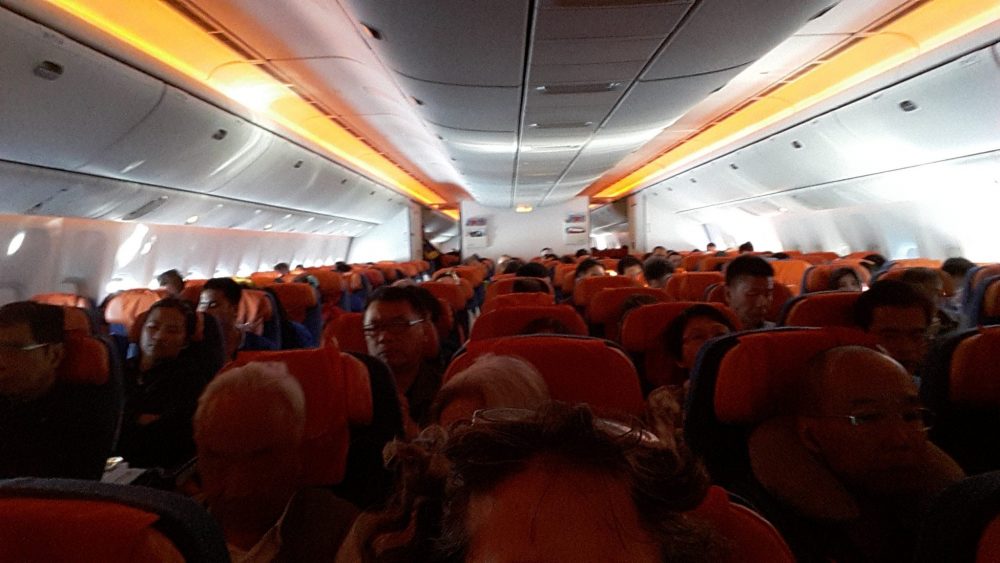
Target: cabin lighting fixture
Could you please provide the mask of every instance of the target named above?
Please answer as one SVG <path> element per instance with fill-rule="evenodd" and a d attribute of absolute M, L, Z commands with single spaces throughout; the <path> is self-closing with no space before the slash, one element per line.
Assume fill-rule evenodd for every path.
<path fill-rule="evenodd" d="M 199 215 L 192 215 L 185 220 L 185 224 L 189 224 L 188 225 L 196 223 L 199 219 Z"/>
<path fill-rule="evenodd" d="M 531 205 L 525 204 L 520 204 L 516 206 L 515 211 L 518 213 L 528 213 L 532 211 L 533 211 L 533 207 Z"/>
<path fill-rule="evenodd" d="M 273 226 L 273 225 L 269 223 L 270 224 L 265 224 L 263 227 L 264 230 L 271 230 Z"/>
<path fill-rule="evenodd" d="M 25 239 L 26 235 L 25 231 L 20 231 L 12 238 L 8 245 L 7 250 L 7 256 L 11 256 L 18 252 L 22 245 Z"/>

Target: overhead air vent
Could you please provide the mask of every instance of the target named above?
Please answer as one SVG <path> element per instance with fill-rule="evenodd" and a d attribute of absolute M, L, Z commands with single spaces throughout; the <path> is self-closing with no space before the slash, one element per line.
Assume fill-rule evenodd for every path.
<path fill-rule="evenodd" d="M 136 209 L 123 216 L 121 220 L 130 221 L 138 219 L 148 214 L 164 205 L 168 199 L 168 196 L 161 196 L 148 202 Z"/>
<path fill-rule="evenodd" d="M 60 64 L 47 60 L 37 64 L 33 71 L 35 75 L 46 80 L 56 80 L 63 74 L 64 68 Z"/>
<path fill-rule="evenodd" d="M 616 81 L 610 82 L 584 83 L 548 85 L 539 86 L 534 89 L 543 94 L 552 95 L 577 94 L 598 93 L 612 91 L 621 87 L 623 83 Z"/>
<path fill-rule="evenodd" d="M 564 129 L 585 128 L 593 125 L 593 121 L 584 121 L 580 122 L 564 122 L 542 123 L 530 123 L 528 127 L 538 129 Z"/>

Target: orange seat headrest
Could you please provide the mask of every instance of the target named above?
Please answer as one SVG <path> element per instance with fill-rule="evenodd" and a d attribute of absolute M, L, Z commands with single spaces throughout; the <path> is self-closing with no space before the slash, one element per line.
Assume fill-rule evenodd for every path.
<path fill-rule="evenodd" d="M 854 305 L 862 292 L 836 291 L 806 293 L 790 301 L 783 313 L 782 325 L 789 326 L 824 327 L 828 326 L 857 327 L 854 318 Z"/>
<path fill-rule="evenodd" d="M 317 292 L 313 286 L 307 283 L 279 283 L 269 287 L 284 308 L 289 320 L 301 323 L 305 322 L 309 310 L 318 304 L 318 297 Z"/>
<path fill-rule="evenodd" d="M 588 330 L 586 324 L 576 311 L 568 305 L 545 305 L 537 306 L 507 307 L 484 313 L 478 318 L 472 328 L 469 340 L 479 340 L 504 336 L 514 336 L 520 334 L 531 323 L 539 319 L 551 319 L 565 326 L 569 333 L 586 337 Z"/>
<path fill-rule="evenodd" d="M 980 327 L 977 333 L 964 338 L 956 347 L 952 355 L 949 370 L 949 394 L 952 402 L 962 405 L 995 407 L 1000 406 L 1000 380 L 996 373 L 996 366 L 1000 364 L 1000 326 Z"/>
<path fill-rule="evenodd" d="M 443 281 L 422 282 L 420 286 L 427 290 L 437 298 L 444 300 L 451 307 L 453 311 L 461 311 L 465 309 L 468 298 L 465 290 L 459 282 Z"/>
<path fill-rule="evenodd" d="M 37 294 L 31 297 L 29 301 L 46 304 L 68 307 L 76 307 L 86 309 L 91 308 L 92 304 L 88 298 L 72 293 L 46 293 L 42 294 Z"/>
<path fill-rule="evenodd" d="M 540 292 L 529 292 L 527 293 L 514 293 L 499 295 L 484 303 L 482 309 L 482 313 L 486 313 L 495 310 L 512 307 L 531 306 L 551 306 L 556 304 L 552 294 Z"/>
<path fill-rule="evenodd" d="M 273 311 L 269 295 L 262 290 L 250 289 L 244 288 L 242 292 L 240 301 L 237 312 L 237 324 L 243 328 L 251 331 L 259 335 L 263 335 L 264 324 L 273 318 Z"/>
<path fill-rule="evenodd" d="M 751 332 L 739 336 L 738 343 L 725 354 L 718 368 L 714 400 L 714 407 L 718 420 L 724 423 L 751 424 L 771 418 L 789 405 L 795 404 L 792 394 L 810 359 L 822 351 L 844 345 L 874 345 L 871 337 L 857 330 L 837 328 Z"/>
<path fill-rule="evenodd" d="M 697 271 L 695 272 L 675 273 L 668 278 L 665 288 L 666 293 L 672 298 L 679 301 L 699 301 L 703 300 L 706 288 L 713 284 L 725 282 L 725 277 L 721 272 L 711 271 Z"/>
<path fill-rule="evenodd" d="M 125 328 L 126 334 L 131 331 L 136 318 L 142 313 L 146 311 L 157 301 L 167 296 L 166 291 L 143 289 L 139 288 L 123 291 L 111 297 L 106 303 L 104 312 L 105 320 L 110 324 L 122 324 Z"/>
<path fill-rule="evenodd" d="M 57 379 L 78 384 L 103 385 L 109 381 L 111 370 L 111 362 L 108 347 L 98 339 L 75 333 L 64 334 L 64 356 L 57 370 Z"/>
<path fill-rule="evenodd" d="M 671 300 L 664 290 L 655 288 L 637 287 L 616 287 L 614 288 L 606 288 L 599 291 L 592 297 L 586 311 L 586 315 L 589 322 L 599 324 L 617 323 L 621 318 L 623 303 L 632 295 L 646 295 L 654 299 L 658 302 L 665 302 Z"/>
<path fill-rule="evenodd" d="M 84 309 L 74 306 L 63 306 L 64 314 L 64 332 L 69 333 L 75 333 L 86 336 L 92 335 L 94 331 L 91 318 Z"/>
<path fill-rule="evenodd" d="M 328 324 L 324 330 L 324 343 L 332 338 L 336 340 L 337 345 L 342 351 L 368 354 L 366 339 L 363 332 L 363 313 L 343 313 Z"/>
<path fill-rule="evenodd" d="M 575 281 L 574 285 L 573 294 L 574 303 L 579 306 L 585 307 L 589 306 L 591 300 L 596 293 L 604 289 L 609 288 L 634 287 L 635 288 L 641 287 L 637 280 L 623 276 L 601 276 L 584 278 Z"/>
<path fill-rule="evenodd" d="M 722 312 L 729 319 L 733 326 L 739 328 L 739 321 L 734 312 L 721 303 L 701 303 L 693 301 L 680 301 L 649 304 L 633 310 L 626 318 L 623 324 L 621 342 L 623 348 L 631 352 L 645 352 L 655 349 L 663 348 L 663 333 L 673 320 L 689 307 L 700 304 L 712 306 Z"/>

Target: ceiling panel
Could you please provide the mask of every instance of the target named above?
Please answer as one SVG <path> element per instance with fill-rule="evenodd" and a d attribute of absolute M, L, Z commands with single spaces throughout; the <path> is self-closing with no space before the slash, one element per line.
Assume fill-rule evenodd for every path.
<path fill-rule="evenodd" d="M 486 87 L 464 86 L 423 81 L 400 77 L 399 80 L 404 92 L 422 102 L 417 111 L 427 120 L 434 124 L 452 128 L 491 131 L 514 131 L 517 127 L 521 94 L 520 87 Z"/>
<path fill-rule="evenodd" d="M 693 15 L 688 18 L 668 46 L 644 74 L 642 80 L 651 80 L 693 75 L 736 67 L 754 61 L 797 30 L 812 17 L 833 4 L 836 0 L 747 0 L 736 2 L 729 0 L 703 0 L 696 7 Z"/>
<path fill-rule="evenodd" d="M 645 62 L 662 42 L 662 38 L 654 37 L 652 38 L 643 38 L 623 39 L 619 38 L 591 39 L 535 40 L 532 52 L 532 64 L 550 65 L 555 64 L 614 63 L 638 61 Z"/>
<path fill-rule="evenodd" d="M 535 31 L 537 37 L 548 39 L 592 38 L 656 36 L 662 37 L 669 33 L 690 7 L 691 2 L 685 2 L 592 7 L 588 8 L 563 8 L 552 2 L 546 2 L 538 13 Z"/>

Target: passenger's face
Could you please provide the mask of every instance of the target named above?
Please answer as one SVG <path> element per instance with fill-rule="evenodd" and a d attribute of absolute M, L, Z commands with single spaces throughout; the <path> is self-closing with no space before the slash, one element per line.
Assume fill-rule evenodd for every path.
<path fill-rule="evenodd" d="M 0 328 L 0 396 L 28 399 L 37 397 L 48 391 L 54 383 L 56 370 L 62 358 L 63 352 L 62 344 L 51 344 L 27 350 L 22 349 L 37 344 L 27 324 L 18 324 Z"/>
<path fill-rule="evenodd" d="M 663 561 L 661 550 L 642 526 L 625 482 L 607 475 L 572 467 L 560 460 L 535 459 L 528 463 L 526 469 L 502 481 L 490 494 L 474 495 L 470 500 L 466 524 L 469 535 L 469 547 L 465 561 L 480 563 L 511 563 L 551 561 L 571 561 L 579 563 L 638 563 Z"/>
<path fill-rule="evenodd" d="M 225 295 L 221 291 L 212 289 L 206 289 L 201 292 L 197 310 L 210 315 L 217 319 L 224 329 L 235 326 L 237 313 L 236 308 L 227 300 Z"/>
<path fill-rule="evenodd" d="M 250 513 L 280 510 L 298 485 L 298 476 L 301 465 L 296 442 L 286 416 L 276 406 L 273 400 L 265 396 L 245 400 L 238 403 L 232 399 L 218 398 L 217 408 L 208 419 L 199 424 L 195 437 L 197 447 L 199 472 L 208 501 L 213 510 L 224 509 L 228 511 Z"/>
<path fill-rule="evenodd" d="M 154 308 L 148 315 L 142 329 L 140 340 L 140 348 L 143 355 L 147 355 L 157 361 L 177 358 L 187 342 L 186 328 L 184 315 L 178 310 L 165 307 Z"/>
<path fill-rule="evenodd" d="M 867 353 L 845 356 L 836 361 L 823 379 L 821 407 L 816 417 L 808 418 L 808 439 L 816 453 L 843 482 L 869 491 L 886 493 L 901 490 L 919 480 L 927 445 L 926 435 L 920 420 L 906 421 L 903 416 L 920 407 L 916 389 L 911 378 L 901 366 L 881 355 Z M 842 415 L 852 415 L 877 421 L 857 426 Z"/>
<path fill-rule="evenodd" d="M 735 279 L 732 286 L 726 286 L 729 307 L 738 315 L 744 329 L 754 329 L 762 326 L 772 305 L 773 299 L 773 278 L 764 276 L 740 276 Z"/>
<path fill-rule="evenodd" d="M 427 322 L 408 324 L 422 319 L 407 301 L 374 301 L 366 310 L 364 316 L 364 325 L 376 329 L 372 331 L 366 331 L 366 341 L 369 353 L 383 361 L 395 371 L 407 371 L 418 366 L 422 360 L 426 344 Z"/>
<path fill-rule="evenodd" d="M 862 291 L 861 285 L 856 277 L 849 275 L 842 275 L 837 281 L 837 289 L 843 291 L 851 291 L 858 292 Z"/>
<path fill-rule="evenodd" d="M 641 265 L 633 265 L 625 268 L 623 274 L 626 278 L 627 277 L 634 279 L 638 279 L 642 274 L 643 270 Z"/>
<path fill-rule="evenodd" d="M 667 257 L 668 262 L 672 265 L 675 269 L 680 267 L 683 260 L 683 256 L 679 254 L 674 254 Z"/>
<path fill-rule="evenodd" d="M 599 265 L 595 265 L 581 273 L 580 278 L 597 277 L 601 277 L 605 275 L 605 270 L 603 266 Z"/>
<path fill-rule="evenodd" d="M 716 337 L 729 334 L 730 330 L 726 325 L 708 317 L 692 317 L 686 324 L 683 332 L 682 349 L 682 357 L 678 363 L 680 367 L 688 369 L 692 368 L 700 348 L 709 340 Z"/>
<path fill-rule="evenodd" d="M 927 351 L 927 338 L 928 324 L 923 307 L 897 307 L 883 306 L 874 309 L 869 333 L 875 336 L 877 343 L 883 347 L 889 355 L 905 367 L 909 373 L 916 374 L 924 362 Z"/>

